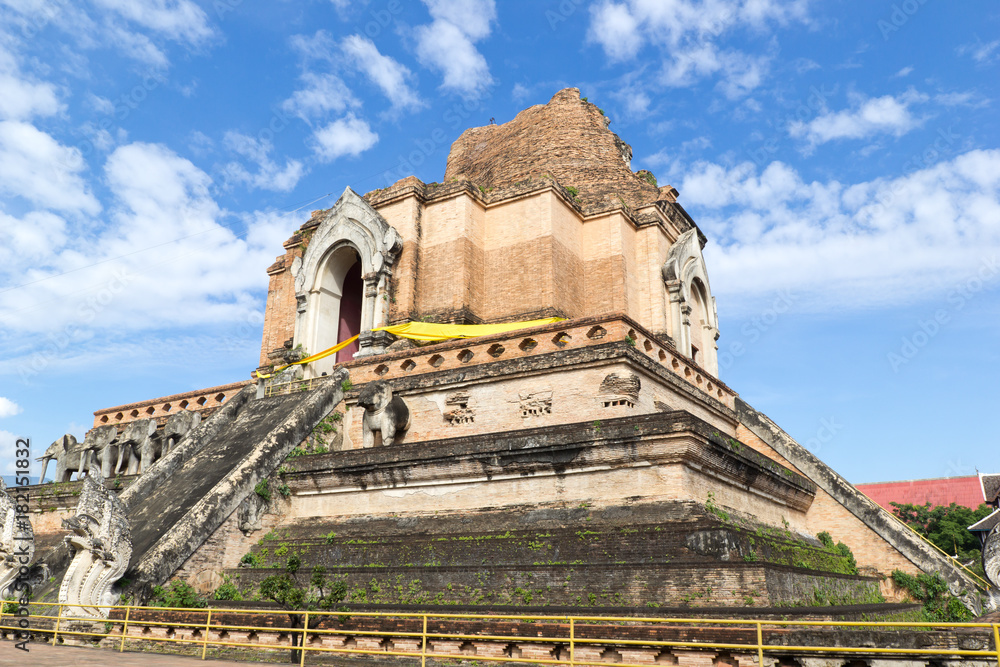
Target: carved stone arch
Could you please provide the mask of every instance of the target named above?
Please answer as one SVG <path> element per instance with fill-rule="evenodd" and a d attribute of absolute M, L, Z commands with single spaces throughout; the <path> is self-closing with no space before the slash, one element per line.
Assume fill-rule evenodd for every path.
<path fill-rule="evenodd" d="M 354 264 L 354 252 L 361 265 L 362 286 L 359 356 L 380 353 L 388 338 L 370 330 L 385 325 L 389 288 L 393 271 L 402 248 L 402 239 L 396 230 L 358 194 L 347 187 L 341 197 L 327 213 L 311 236 L 301 261 L 293 262 L 297 308 L 294 339 L 296 345 L 301 344 L 311 355 L 331 346 L 337 339 L 328 332 L 331 310 L 340 308 L 344 273 Z M 310 375 L 319 375 L 333 368 L 333 357 L 315 363 L 305 372 Z"/>
<path fill-rule="evenodd" d="M 696 362 L 710 373 L 718 377 L 717 341 L 719 334 L 716 302 L 712 294 L 706 266 L 701 250 L 697 229 L 690 229 L 679 236 L 668 252 L 662 271 L 668 302 L 668 329 L 678 351 L 689 357 L 693 356 L 692 344 L 698 349 Z"/>

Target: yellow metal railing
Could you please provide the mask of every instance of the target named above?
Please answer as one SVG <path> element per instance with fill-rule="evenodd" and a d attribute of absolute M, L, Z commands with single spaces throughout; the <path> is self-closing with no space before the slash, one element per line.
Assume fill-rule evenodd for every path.
<path fill-rule="evenodd" d="M 117 640 L 117 651 L 124 651 L 128 641 L 167 642 L 200 648 L 203 661 L 207 657 L 209 648 L 251 648 L 259 650 L 299 651 L 300 666 L 305 664 L 307 655 L 319 653 L 392 656 L 420 658 L 422 667 L 426 667 L 426 659 L 507 662 L 547 665 L 588 665 L 606 663 L 598 657 L 581 655 L 580 650 L 587 647 L 707 650 L 755 654 L 759 665 L 763 665 L 765 653 L 778 652 L 783 655 L 865 654 L 871 656 L 948 656 L 990 658 L 1000 667 L 1000 623 L 962 623 L 850 621 L 804 621 L 748 619 L 662 618 L 512 614 L 466 614 L 395 612 L 288 612 L 283 610 L 74 605 L 51 603 L 32 603 L 32 607 L 48 613 L 30 615 L 32 634 L 50 636 L 53 646 L 65 637 L 107 637 Z M 925 648 L 898 648 L 840 645 L 802 645 L 765 643 L 765 626 L 772 632 L 801 628 L 927 629 L 969 631 L 981 640 L 983 648 L 975 649 L 944 646 Z M 547 650 L 551 658 L 459 653 L 435 652 L 434 641 L 478 641 L 493 646 L 544 644 L 567 648 L 568 660 L 553 647 Z M 623 638 L 622 627 L 639 625 L 652 629 L 717 628 L 744 629 L 745 642 L 677 639 Z M 414 631 L 380 629 L 308 627 L 319 615 L 331 620 L 346 616 L 351 619 L 383 618 L 412 620 Z M 530 634 L 504 634 L 472 633 L 460 623 L 451 628 L 428 628 L 428 621 L 490 621 L 493 631 L 509 622 L 549 624 Z M 272 625 L 228 624 L 217 621 L 221 615 L 252 617 L 261 615 L 284 616 L 290 613 L 301 614 L 302 627 L 281 627 Z M 326 636 L 378 638 L 389 642 L 385 650 L 369 646 L 316 646 L 310 644 Z M 289 637 L 286 644 L 227 641 L 230 631 L 252 634 L 260 633 L 283 634 Z M 99 619 L 68 615 L 71 608 L 86 608 L 120 612 L 116 618 Z M 137 612 L 181 612 L 189 616 L 188 620 L 170 621 L 149 619 Z M 149 628 L 174 629 L 174 636 L 129 635 L 129 628 Z M 112 625 L 104 633 L 79 628 L 79 622 Z M 0 611 L 0 629 L 19 630 L 17 624 L 5 626 L 4 617 L 14 621 L 21 617 Z M 403 650 L 394 650 L 393 640 L 410 639 L 410 646 Z M 583 635 L 595 634 L 597 629 L 607 630 L 607 637 L 581 636 L 581 627 L 590 630 Z M 624 660 L 613 663 L 618 667 L 643 667 Z M 185 629 L 184 636 L 177 637 L 176 629 Z M 120 626 L 120 635 L 113 632 L 114 626 Z M 43 628 L 35 622 L 46 621 Z"/>

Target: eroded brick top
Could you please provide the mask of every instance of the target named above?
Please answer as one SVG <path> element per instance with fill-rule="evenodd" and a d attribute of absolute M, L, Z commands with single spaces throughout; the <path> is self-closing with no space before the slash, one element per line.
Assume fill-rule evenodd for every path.
<path fill-rule="evenodd" d="M 582 201 L 591 205 L 601 200 L 622 198 L 629 206 L 635 207 L 662 199 L 671 199 L 669 185 L 661 189 L 630 169 L 631 147 L 608 129 L 608 119 L 597 106 L 581 99 L 579 89 L 568 88 L 557 92 L 547 104 L 533 106 L 521 112 L 512 120 L 501 125 L 490 125 L 468 129 L 453 143 L 447 163 L 444 181 L 467 179 L 484 188 L 503 187 L 533 177 L 551 173 L 563 186 L 576 188 Z"/>

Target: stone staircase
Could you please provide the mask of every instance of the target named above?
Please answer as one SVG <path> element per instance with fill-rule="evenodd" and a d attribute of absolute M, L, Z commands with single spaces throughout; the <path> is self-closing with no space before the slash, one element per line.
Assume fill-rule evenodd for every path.
<path fill-rule="evenodd" d="M 125 488 L 118 497 L 126 506 L 133 548 L 131 560 L 122 581 L 126 584 L 123 592 L 134 601 L 146 601 L 153 586 L 164 583 L 233 512 L 261 481 L 274 472 L 284 459 L 343 398 L 341 382 L 348 375 L 343 370 L 310 390 L 267 398 L 256 398 L 256 387 L 248 386 L 235 395 L 208 419 L 194 428 L 167 454 Z M 42 560 L 49 573 L 48 584 L 35 594 L 39 601 L 52 601 L 70 560 L 69 550 L 63 543 L 52 544 Z"/>

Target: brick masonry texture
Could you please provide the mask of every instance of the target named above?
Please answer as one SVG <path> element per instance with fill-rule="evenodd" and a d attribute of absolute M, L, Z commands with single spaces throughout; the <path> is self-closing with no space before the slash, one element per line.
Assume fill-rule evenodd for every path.
<path fill-rule="evenodd" d="M 555 94 L 548 104 L 530 107 L 505 124 L 471 128 L 465 131 L 453 145 L 447 163 L 444 181 L 465 178 L 485 188 L 500 187 L 549 172 L 563 184 L 577 188 L 581 199 L 590 200 L 622 197 L 629 205 L 634 207 L 660 199 L 659 188 L 633 173 L 626 161 L 631 159 L 631 148 L 607 128 L 609 120 L 597 106 L 581 99 L 579 89 L 567 88 Z"/>
<path fill-rule="evenodd" d="M 622 311 L 666 340 L 672 335 L 665 308 L 665 288 L 659 271 L 674 240 L 694 225 L 670 187 L 658 188 L 631 171 L 624 158 L 631 151 L 607 126 L 597 107 L 581 100 L 575 88 L 559 92 L 548 105 L 533 106 L 505 125 L 470 129 L 453 144 L 444 183 L 425 184 L 410 176 L 389 187 L 368 193 L 364 198 L 402 236 L 403 244 L 389 289 L 389 323 L 416 320 L 459 323 L 505 322 L 551 316 L 580 317 Z M 316 211 L 285 244 L 286 251 L 268 270 L 270 281 L 260 360 L 262 367 L 275 362 L 275 352 L 294 337 L 296 312 L 292 268 L 328 211 Z"/>

